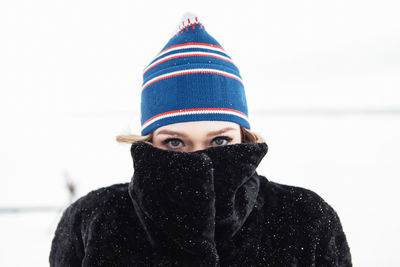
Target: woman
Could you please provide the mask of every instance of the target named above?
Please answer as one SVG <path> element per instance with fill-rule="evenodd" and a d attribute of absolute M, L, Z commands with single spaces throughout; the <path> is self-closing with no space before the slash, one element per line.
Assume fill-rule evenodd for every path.
<path fill-rule="evenodd" d="M 129 135 L 117 137 L 118 141 L 131 143 L 131 153 L 134 165 L 134 174 L 130 183 L 117 184 L 90 192 L 67 208 L 62 217 L 55 233 L 50 254 L 50 266 L 308 266 L 352 266 L 350 252 L 339 218 L 331 206 L 315 193 L 307 189 L 275 183 L 257 173 L 256 168 L 267 152 L 267 145 L 260 136 L 250 131 L 245 94 L 239 71 L 230 58 L 215 39 L 208 34 L 196 16 L 186 13 L 179 29 L 163 49 L 144 71 L 141 108 L 142 136 Z"/>

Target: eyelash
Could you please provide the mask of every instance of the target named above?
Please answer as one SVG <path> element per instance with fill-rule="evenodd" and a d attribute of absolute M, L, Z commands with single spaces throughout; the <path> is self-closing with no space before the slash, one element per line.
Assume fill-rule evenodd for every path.
<path fill-rule="evenodd" d="M 231 142 L 232 140 L 232 138 L 227 136 L 217 136 L 219 137 L 215 137 L 211 142 L 215 141 L 217 139 L 223 139 L 227 141 L 227 143 Z M 184 143 L 181 139 L 177 138 L 168 138 L 163 141 L 162 142 L 163 145 L 168 145 L 169 142 L 173 140 L 177 140 L 181 142 L 182 143 Z"/>

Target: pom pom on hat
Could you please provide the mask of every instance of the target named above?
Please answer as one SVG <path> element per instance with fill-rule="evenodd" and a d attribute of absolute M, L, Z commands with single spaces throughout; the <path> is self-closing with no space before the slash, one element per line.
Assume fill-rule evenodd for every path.
<path fill-rule="evenodd" d="M 178 24 L 178 27 L 175 33 L 176 34 L 183 31 L 184 30 L 188 27 L 192 27 L 194 29 L 197 25 L 201 27 L 202 28 L 203 26 L 200 21 L 199 17 L 195 14 L 190 12 L 186 12 L 182 17 L 181 19 L 181 23 Z"/>
<path fill-rule="evenodd" d="M 205 28 L 197 15 L 188 12 L 183 15 L 175 33 L 157 56 L 144 70 L 141 97 L 141 119 L 142 129 L 141 134 L 145 135 L 162 126 L 174 123 L 193 121 L 232 121 L 250 130 L 244 86 L 238 69 L 226 52 L 216 40 L 206 32 Z"/>

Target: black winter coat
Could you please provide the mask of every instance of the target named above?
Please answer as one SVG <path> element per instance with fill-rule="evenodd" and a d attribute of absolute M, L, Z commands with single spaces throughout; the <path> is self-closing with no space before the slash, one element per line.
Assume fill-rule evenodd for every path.
<path fill-rule="evenodd" d="M 206 267 L 219 266 L 275 266 L 279 267 L 294 266 L 352 266 L 349 248 L 337 214 L 321 197 L 307 189 L 275 183 L 256 173 L 256 169 L 267 151 L 267 143 L 246 143 L 215 147 L 193 152 L 179 152 L 160 149 L 144 142 L 137 142 L 130 147 L 134 165 L 134 174 L 131 183 L 117 184 L 96 190 L 79 199 L 65 210 L 56 230 L 49 257 L 51 266 L 120 266 L 202 266 Z"/>

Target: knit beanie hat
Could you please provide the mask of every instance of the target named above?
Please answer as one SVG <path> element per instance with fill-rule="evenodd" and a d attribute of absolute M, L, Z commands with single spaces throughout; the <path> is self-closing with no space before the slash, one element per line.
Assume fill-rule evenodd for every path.
<path fill-rule="evenodd" d="M 239 70 L 218 42 L 206 31 L 204 26 L 196 15 L 189 13 L 185 13 L 176 32 L 156 57 L 144 70 L 141 97 L 141 134 L 146 135 L 162 126 L 175 123 L 193 121 L 227 121 L 234 122 L 250 130 L 245 92 Z"/>

